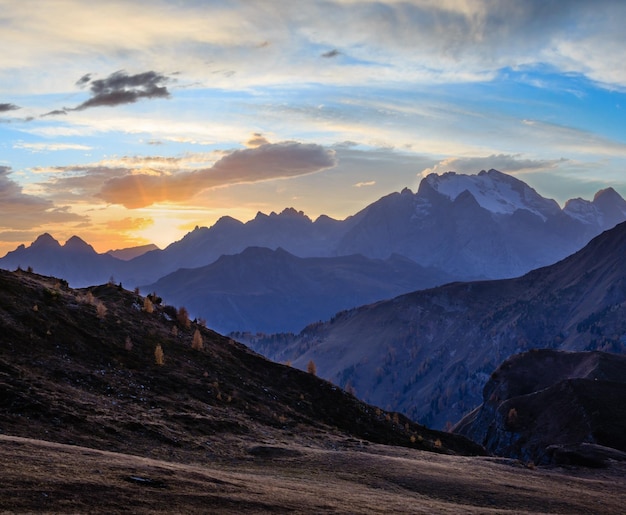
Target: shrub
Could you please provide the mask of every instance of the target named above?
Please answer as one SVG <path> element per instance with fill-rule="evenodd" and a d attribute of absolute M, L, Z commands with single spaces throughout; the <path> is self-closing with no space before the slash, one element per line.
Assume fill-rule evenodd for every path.
<path fill-rule="evenodd" d="M 198 350 L 202 350 L 204 345 L 203 339 L 201 334 L 199 330 L 197 329 L 196 329 L 193 336 L 192 343 L 192 349 Z"/>
<path fill-rule="evenodd" d="M 82 301 L 90 305 L 94 305 L 95 303 L 95 299 L 91 291 L 89 291 L 82 297 Z"/>
<path fill-rule="evenodd" d="M 103 302 L 98 302 L 96 305 L 96 312 L 99 319 L 103 319 L 106 315 L 107 311 L 107 309 Z"/>
<path fill-rule="evenodd" d="M 177 319 L 180 325 L 185 328 L 189 328 L 191 323 L 189 317 L 189 315 L 187 309 L 183 306 L 182 306 L 178 309 L 177 318 Z"/>
<path fill-rule="evenodd" d="M 164 354 L 162 348 L 160 344 L 157 344 L 157 345 L 154 352 L 155 358 L 155 364 L 160 366 L 164 364 Z"/>
<path fill-rule="evenodd" d="M 307 372 L 313 375 L 316 375 L 317 373 L 316 365 L 315 364 L 313 360 L 310 360 L 307 365 Z"/>
<path fill-rule="evenodd" d="M 144 300 L 143 310 L 148 313 L 152 313 L 154 310 L 154 306 L 152 302 L 149 297 L 146 297 Z"/>

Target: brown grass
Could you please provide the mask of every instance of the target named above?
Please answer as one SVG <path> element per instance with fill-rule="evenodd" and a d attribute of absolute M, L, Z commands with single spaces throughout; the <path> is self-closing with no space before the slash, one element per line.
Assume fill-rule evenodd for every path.
<path fill-rule="evenodd" d="M 0 506 L 9 512 L 170 513 L 381 513 L 622 513 L 626 467 L 622 463 L 600 473 L 587 470 L 530 470 L 513 461 L 489 458 L 455 457 L 348 441 L 334 450 L 306 447 L 271 445 L 249 447 L 247 458 L 226 462 L 178 463 L 16 437 L 0 436 L 0 466 L 3 471 Z"/>

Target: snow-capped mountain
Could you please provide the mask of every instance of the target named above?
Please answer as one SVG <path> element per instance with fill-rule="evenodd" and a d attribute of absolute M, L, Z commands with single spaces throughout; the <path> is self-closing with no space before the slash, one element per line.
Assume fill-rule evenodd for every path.
<path fill-rule="evenodd" d="M 601 232 L 626 219 L 626 201 L 612 189 L 600 191 L 592 202 L 580 200 L 569 201 L 563 211 L 554 200 L 544 198 L 522 181 L 494 169 L 474 175 L 467 175 L 450 172 L 440 175 L 432 174 L 423 179 L 416 194 L 407 189 L 384 197 L 356 215 L 354 226 L 346 232 L 335 251 L 339 254 L 361 253 L 370 257 L 385 258 L 391 253 L 401 254 L 424 266 L 436 266 L 455 276 L 467 279 L 478 278 L 501 278 L 519 276 L 533 269 L 553 263 L 575 252 Z"/>
<path fill-rule="evenodd" d="M 491 169 L 472 176 L 450 172 L 440 175 L 432 174 L 423 179 L 415 193 L 408 189 L 385 196 L 344 220 L 336 220 L 322 215 L 314 221 L 300 211 L 290 208 L 279 213 L 259 214 L 253 219 L 244 223 L 226 215 L 210 227 L 199 227 L 162 250 L 153 250 L 123 263 L 116 259 L 98 260 L 97 266 L 89 267 L 95 251 L 83 248 L 89 260 L 74 264 L 75 256 L 63 247 L 63 252 L 42 252 L 42 242 L 26 247 L 22 246 L 0 260 L 0 267 L 10 269 L 31 266 L 38 272 L 55 275 L 61 273 L 74 286 L 94 284 L 112 276 L 130 287 L 157 282 L 159 278 L 183 268 L 196 268 L 211 264 L 221 256 L 237 254 L 252 246 L 274 249 L 281 248 L 297 257 L 333 257 L 360 254 L 369 258 L 386 259 L 395 254 L 403 256 L 424 267 L 436 268 L 459 279 L 516 277 L 533 269 L 554 263 L 578 250 L 599 233 L 626 219 L 626 202 L 612 187 L 599 191 L 593 200 L 574 199 L 567 202 L 562 210 L 554 200 L 545 198 L 525 183 L 509 175 Z"/>

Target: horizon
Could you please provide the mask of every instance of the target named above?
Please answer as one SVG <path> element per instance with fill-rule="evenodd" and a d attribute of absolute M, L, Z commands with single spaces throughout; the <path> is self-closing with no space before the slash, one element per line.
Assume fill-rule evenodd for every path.
<path fill-rule="evenodd" d="M 592 199 L 597 191 L 610 187 L 626 197 L 626 122 L 626 71 L 620 63 L 626 37 L 620 23 L 626 16 L 626 3 L 616 1 L 586 2 L 486 2 L 382 1 L 234 2 L 111 1 L 102 6 L 69 0 L 62 5 L 33 1 L 3 3 L 4 28 L 0 40 L 7 51 L 0 59 L 0 134 L 3 152 L 0 167 L 0 257 L 46 232 L 61 241 L 77 235 L 100 252 L 154 243 L 162 249 L 198 226 L 209 227 L 224 215 L 248 222 L 258 213 L 280 212 L 290 206 L 314 219 L 323 214 L 341 220 L 389 193 L 408 187 L 414 192 L 425 174 L 452 171 L 469 174 L 493 168 L 514 176 L 562 206 L 570 198 Z"/>
<path fill-rule="evenodd" d="M 309 219 L 313 223 L 322 217 L 327 217 L 339 221 L 343 221 L 371 205 L 371 203 L 342 218 L 335 218 L 329 215 L 322 213 L 314 217 L 308 215 L 307 213 L 292 206 L 286 206 L 279 210 L 267 212 L 259 211 L 253 217 L 246 220 L 238 219 L 227 214 L 223 215 L 213 223 L 208 225 L 202 225 L 198 224 L 184 233 L 177 239 L 167 242 L 163 245 L 158 245 L 153 242 L 147 242 L 142 244 L 119 248 L 110 247 L 105 250 L 96 248 L 92 243 L 84 238 L 79 234 L 72 234 L 64 238 L 58 238 L 53 234 L 46 231 L 39 234 L 30 242 L 25 242 L 17 245 L 7 251 L 0 251 L 0 258 L 5 257 L 7 253 L 17 249 L 21 244 L 27 248 L 42 236 L 47 235 L 51 237 L 63 247 L 70 239 L 77 237 L 95 249 L 97 253 L 102 254 L 127 250 L 144 246 L 156 245 L 159 250 L 163 250 L 173 243 L 180 241 L 193 232 L 199 229 L 205 228 L 209 229 L 223 218 L 233 218 L 245 224 L 254 220 L 260 215 L 266 216 L 281 215 L 287 211 L 292 211 Z M 609 189 L 614 189 L 611 185 L 597 191 L 591 198 L 582 200 L 590 201 L 594 200 L 597 195 L 602 192 Z M 408 189 L 412 194 L 416 194 L 417 190 L 413 191 L 410 187 L 406 187 L 399 191 L 389 192 L 381 198 L 374 201 L 375 202 L 386 196 Z M 569 199 L 563 204 L 557 202 L 561 210 L 565 208 L 567 201 L 575 199 Z M 444 174 L 451 173 L 461 175 L 453 171 L 437 173 L 440 176 Z M 478 175 L 476 174 L 464 174 L 467 175 Z M 555 200 L 545 197 L 548 200 Z M 542 192 L 537 192 L 540 196 Z"/>

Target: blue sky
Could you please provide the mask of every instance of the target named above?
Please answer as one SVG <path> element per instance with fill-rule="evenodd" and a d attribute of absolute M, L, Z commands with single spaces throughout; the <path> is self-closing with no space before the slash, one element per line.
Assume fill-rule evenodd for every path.
<path fill-rule="evenodd" d="M 626 39 L 626 2 L 573 0 L 552 1 L 444 0 L 385 1 L 351 0 L 286 2 L 279 0 L 213 1 L 109 1 L 98 4 L 76 0 L 0 0 L 0 142 L 0 255 L 46 231 L 62 241 L 77 233 L 100 251 L 151 242 L 164 247 L 197 225 L 210 225 L 225 214 L 247 221 L 258 213 L 293 207 L 315 218 L 322 213 L 342 219 L 384 195 L 407 186 L 415 190 L 425 173 L 475 173 L 491 167 L 514 175 L 562 205 L 570 197 L 592 198 L 595 192 L 610 185 L 626 197 L 626 69 L 622 62 Z"/>

